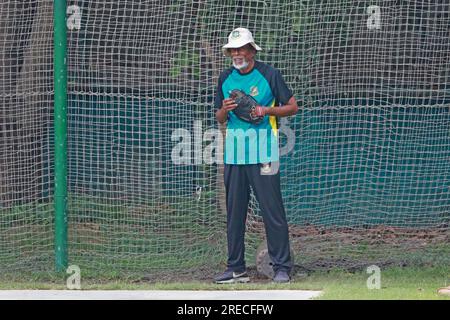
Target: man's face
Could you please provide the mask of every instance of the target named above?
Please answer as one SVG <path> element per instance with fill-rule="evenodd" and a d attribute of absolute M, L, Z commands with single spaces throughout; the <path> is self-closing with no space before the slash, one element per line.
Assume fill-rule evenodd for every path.
<path fill-rule="evenodd" d="M 246 69 L 253 60 L 255 55 L 255 51 L 253 47 L 249 44 L 239 48 L 232 48 L 228 49 L 231 57 L 232 58 L 233 66 L 237 69 L 239 70 Z"/>

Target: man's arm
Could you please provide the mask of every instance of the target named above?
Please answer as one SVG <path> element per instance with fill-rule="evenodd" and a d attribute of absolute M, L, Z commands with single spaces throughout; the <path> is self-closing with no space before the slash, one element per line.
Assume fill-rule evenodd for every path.
<path fill-rule="evenodd" d="M 298 112 L 298 106 L 296 100 L 294 96 L 293 96 L 288 100 L 287 104 L 277 107 L 262 107 L 258 106 L 254 112 L 254 115 L 259 116 L 264 116 L 266 115 L 280 117 L 285 117 L 289 116 L 294 115 Z"/>
<path fill-rule="evenodd" d="M 267 108 L 266 115 L 276 116 L 279 117 L 283 117 L 295 115 L 298 111 L 298 107 L 297 102 L 294 96 L 292 96 L 289 100 L 286 105 L 278 106 L 280 107 Z"/>

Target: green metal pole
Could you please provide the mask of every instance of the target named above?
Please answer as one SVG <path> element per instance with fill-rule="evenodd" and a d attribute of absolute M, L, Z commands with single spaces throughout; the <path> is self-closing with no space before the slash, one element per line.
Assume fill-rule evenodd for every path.
<path fill-rule="evenodd" d="M 54 0 L 54 102 L 54 119 L 55 141 L 55 175 L 54 198 L 55 220 L 55 260 L 57 272 L 65 271 L 68 263 L 67 236 L 67 136 L 67 72 L 66 55 L 67 49 L 66 16 L 66 0 Z"/>

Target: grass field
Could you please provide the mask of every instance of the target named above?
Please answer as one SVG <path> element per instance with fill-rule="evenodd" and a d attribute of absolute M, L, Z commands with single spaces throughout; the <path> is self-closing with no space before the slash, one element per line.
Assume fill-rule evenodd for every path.
<path fill-rule="evenodd" d="M 82 273 L 82 289 L 131 290 L 238 290 L 279 289 L 320 290 L 324 292 L 319 299 L 450 299 L 437 294 L 438 288 L 450 285 L 450 251 L 447 227 L 432 229 L 415 229 L 386 227 L 351 229 L 332 229 L 292 226 L 291 230 L 293 247 L 297 264 L 308 272 L 308 276 L 296 276 L 290 285 L 276 285 L 267 280 L 257 278 L 254 268 L 250 274 L 253 280 L 252 284 L 232 286 L 218 286 L 211 283 L 212 275 L 224 267 L 226 241 L 223 232 L 224 225 L 219 224 L 220 217 L 211 214 L 212 203 L 198 203 L 193 200 L 189 202 L 180 200 L 168 205 L 162 202 L 146 204 L 123 206 L 82 197 L 70 197 L 71 216 L 69 234 L 69 247 L 70 263 L 80 266 Z M 65 289 L 67 274 L 56 274 L 46 271 L 54 269 L 53 244 L 53 226 L 52 203 L 45 203 L 0 210 L 1 215 L 0 232 L 0 289 Z M 247 236 L 247 261 L 254 262 L 256 248 L 262 240 L 263 228 L 261 221 L 253 216 Z M 367 290 L 366 281 L 369 276 L 364 269 L 369 264 L 377 264 L 381 269 L 381 289 Z M 161 269 L 164 273 L 156 274 Z"/>
<path fill-rule="evenodd" d="M 308 275 L 296 276 L 290 284 L 274 284 L 267 280 L 258 280 L 252 283 L 235 285 L 215 285 L 208 281 L 162 282 L 133 281 L 108 279 L 89 279 L 81 283 L 82 289 L 87 290 L 263 290 L 278 289 L 287 290 L 291 289 L 302 290 L 322 290 L 322 295 L 317 299 L 334 300 L 356 300 L 360 299 L 369 300 L 375 299 L 390 300 L 407 300 L 411 299 L 418 300 L 450 300 L 450 296 L 436 294 L 438 288 L 450 285 L 450 267 L 420 268 L 396 268 L 381 269 L 381 288 L 368 290 L 366 283 L 369 276 L 365 271 L 351 272 L 340 270 L 332 270 L 328 272 L 315 272 Z M 65 278 L 61 275 L 48 275 L 44 281 L 41 276 L 30 278 L 25 281 L 23 277 L 4 276 L 0 276 L 0 290 L 49 289 L 65 289 Z"/>

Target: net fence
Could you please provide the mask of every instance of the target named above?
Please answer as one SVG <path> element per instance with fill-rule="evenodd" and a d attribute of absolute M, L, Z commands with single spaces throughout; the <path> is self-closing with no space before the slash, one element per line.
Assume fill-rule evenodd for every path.
<path fill-rule="evenodd" d="M 221 164 L 206 162 L 205 153 L 213 144 L 205 132 L 218 128 L 213 103 L 219 73 L 231 64 L 220 52 L 229 32 L 237 26 L 248 27 L 263 50 L 257 58 L 279 68 L 302 108 L 298 115 L 282 120 L 281 145 L 292 145 L 281 160 L 282 187 L 296 265 L 309 270 L 338 267 L 355 268 L 371 264 L 449 264 L 450 176 L 450 76 L 449 5 L 430 1 L 246 1 L 227 0 L 165 1 L 68 1 L 68 186 L 69 264 L 79 265 L 83 271 L 152 274 L 166 272 L 175 276 L 195 270 L 206 276 L 224 265 L 226 259 L 225 206 Z M 5 270 L 48 270 L 53 268 L 53 164 L 52 1 L 5 1 L 1 3 L 0 44 L 1 83 L 0 226 L 0 267 Z M 256 198 L 251 199 L 246 239 L 248 265 L 254 264 L 255 250 L 264 238 L 264 230 Z M 183 159 L 174 162 L 174 157 L 181 148 Z"/>
<path fill-rule="evenodd" d="M 51 3 L 39 3 L 35 1 L 1 1 L 0 6 L 0 178 L 0 270 L 13 270 L 25 266 L 41 269 L 50 268 L 53 254 L 53 234 L 51 196 L 52 148 L 51 119 L 53 99 L 52 35 L 53 29 Z"/>

